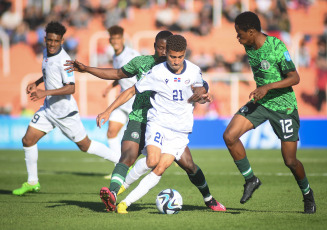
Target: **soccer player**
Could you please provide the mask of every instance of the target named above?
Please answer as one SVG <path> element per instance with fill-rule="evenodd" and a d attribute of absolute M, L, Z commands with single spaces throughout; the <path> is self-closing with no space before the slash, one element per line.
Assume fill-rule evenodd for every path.
<path fill-rule="evenodd" d="M 154 168 L 152 172 L 142 179 L 138 186 L 117 206 L 117 212 L 123 214 L 127 213 L 126 208 L 142 197 L 159 182 L 161 176 L 164 172 L 172 163 L 175 159 L 178 161 L 183 153 L 189 142 L 188 135 L 192 131 L 193 123 L 193 113 L 194 103 L 188 103 L 188 99 L 193 95 L 192 87 L 202 87 L 203 83 L 201 71 L 199 67 L 190 62 L 185 60 L 186 44 L 186 39 L 180 35 L 173 35 L 167 38 L 167 62 L 162 63 L 153 67 L 149 72 L 132 87 L 125 91 L 105 112 L 100 114 L 97 118 L 97 123 L 99 127 L 105 122 L 112 111 L 118 106 L 137 94 L 149 91 L 154 95 L 149 99 L 153 107 L 148 110 L 148 118 L 145 137 L 147 154 L 146 160 L 148 169 Z M 115 197 L 105 186 L 101 191 L 109 197 Z M 218 203 L 219 209 L 216 211 L 226 211 L 225 207 Z M 113 205 L 107 203 L 105 199 L 104 202 L 107 206 Z M 138 167 L 137 163 L 134 168 Z"/>
<path fill-rule="evenodd" d="M 129 121 L 122 140 L 122 145 L 121 158 L 113 171 L 109 189 L 101 190 L 101 197 L 107 208 L 107 211 L 114 211 L 116 207 L 116 197 L 126 177 L 129 167 L 134 164 L 145 144 L 145 133 L 148 109 L 152 107 L 150 102 L 151 92 L 146 92 L 136 95 L 133 105 L 133 110 L 129 115 Z M 65 70 L 72 71 L 87 72 L 99 78 L 109 80 L 115 80 L 130 77 L 137 75 L 138 80 L 154 66 L 166 60 L 166 39 L 173 34 L 168 31 L 160 31 L 156 36 L 154 45 L 155 53 L 154 55 L 139 56 L 134 58 L 130 62 L 119 69 L 107 68 L 98 68 L 86 66 L 77 61 L 67 61 L 66 66 L 70 66 Z M 200 167 L 195 164 L 192 158 L 189 148 L 187 146 L 185 150 L 177 164 L 186 172 L 192 184 L 196 186 L 203 196 L 206 206 L 215 211 L 219 211 L 220 207 L 218 202 L 212 196 L 204 175 Z M 188 99 L 195 102 L 201 99 L 201 96 L 208 91 L 203 87 L 195 87 L 193 95 Z M 146 164 L 143 164 L 144 168 L 140 168 L 135 165 L 132 169 L 129 174 L 134 172 L 140 175 L 146 173 L 149 169 Z M 109 191 L 112 196 L 108 197 Z"/>
<path fill-rule="evenodd" d="M 134 101 L 134 98 L 131 98 L 128 102 L 121 106 L 112 113 L 109 119 L 108 130 L 107 135 L 109 147 L 111 149 L 115 152 L 120 154 L 121 150 L 121 141 L 117 135 L 121 130 L 128 120 L 128 115 L 132 110 L 132 105 Z M 140 55 L 137 51 L 128 47 L 124 45 L 124 29 L 117 25 L 116 25 L 109 28 L 108 31 L 110 36 L 109 41 L 112 46 L 114 50 L 113 63 L 113 68 L 118 69 L 126 64 L 135 57 Z M 122 92 L 127 89 L 134 85 L 137 81 L 136 77 L 125 78 L 120 80 L 115 80 L 110 84 L 106 88 L 104 92 L 103 96 L 106 96 L 109 92 L 112 89 L 118 85 L 120 85 L 121 91 Z"/>
<path fill-rule="evenodd" d="M 313 190 L 311 189 L 302 164 L 296 157 L 297 148 L 298 134 L 300 123 L 297 106 L 296 98 L 292 86 L 298 84 L 300 79 L 289 53 L 284 43 L 275 37 L 268 36 L 261 32 L 261 28 L 260 21 L 257 15 L 251 12 L 242 12 L 235 20 L 235 27 L 238 41 L 243 45 L 248 56 L 257 86 L 248 96 L 252 99 L 237 112 L 232 119 L 224 132 L 223 137 L 226 145 L 237 167 L 245 179 L 244 192 L 240 202 L 243 204 L 249 200 L 255 190 L 259 188 L 261 182 L 254 174 L 246 155 L 245 149 L 239 138 L 248 131 L 257 127 L 265 121 L 269 121 L 275 133 L 281 141 L 281 150 L 285 165 L 291 170 L 302 192 L 304 200 L 304 213 L 316 213 L 316 206 L 313 194 Z"/>
<path fill-rule="evenodd" d="M 46 47 L 44 54 L 42 65 L 42 70 L 43 76 L 36 81 L 28 85 L 26 91 L 29 94 L 32 101 L 36 101 L 45 97 L 43 106 L 35 113 L 22 140 L 25 153 L 25 158 L 28 176 L 27 182 L 23 183 L 22 187 L 12 191 L 14 195 L 22 195 L 28 192 L 37 192 L 41 189 L 38 177 L 37 166 L 38 153 L 37 142 L 50 131 L 57 127 L 61 130 L 64 135 L 77 144 L 78 147 L 84 152 L 97 155 L 113 162 L 117 163 L 119 159 L 119 155 L 113 152 L 103 144 L 89 139 L 80 118 L 76 102 L 72 95 L 75 91 L 75 83 L 74 74 L 64 70 L 64 64 L 66 60 L 70 58 L 62 46 L 64 40 L 63 37 L 67 29 L 58 22 L 50 22 L 45 29 L 46 33 L 45 40 Z M 45 90 L 37 88 L 38 85 L 44 81 Z"/>

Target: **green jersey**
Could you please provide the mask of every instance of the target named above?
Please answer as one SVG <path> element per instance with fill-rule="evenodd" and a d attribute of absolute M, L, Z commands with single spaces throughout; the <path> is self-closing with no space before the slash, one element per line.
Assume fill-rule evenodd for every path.
<path fill-rule="evenodd" d="M 145 56 L 138 56 L 134 58 L 129 62 L 121 68 L 124 73 L 125 74 L 129 77 L 135 76 L 136 75 L 137 80 L 139 80 L 154 66 L 160 62 L 156 62 L 155 57 L 154 55 L 147 55 Z M 147 113 L 148 111 L 152 106 L 150 102 L 151 91 L 147 91 L 140 94 L 136 94 L 136 96 L 132 107 L 132 111 L 129 115 L 129 119 L 143 123 L 147 123 Z"/>
<path fill-rule="evenodd" d="M 249 63 L 253 72 L 255 81 L 258 88 L 259 87 L 271 83 L 280 81 L 286 78 L 286 74 L 292 71 L 296 71 L 294 64 L 291 59 L 290 55 L 285 45 L 282 41 L 275 37 L 267 36 L 265 42 L 262 47 L 256 50 L 251 47 L 245 45 L 244 47 L 249 58 Z M 271 110 L 279 112 L 288 114 L 292 113 L 294 109 L 297 109 L 297 104 L 295 94 L 291 86 L 286 88 L 276 89 L 270 90 L 258 103 Z"/>

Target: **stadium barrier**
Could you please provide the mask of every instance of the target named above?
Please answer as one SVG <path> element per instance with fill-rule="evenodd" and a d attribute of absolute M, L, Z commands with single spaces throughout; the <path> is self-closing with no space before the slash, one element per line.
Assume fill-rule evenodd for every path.
<path fill-rule="evenodd" d="M 226 149 L 223 139 L 223 133 L 227 126 L 229 119 L 217 119 L 213 120 L 195 120 L 193 133 L 189 135 L 190 139 L 189 148 L 208 149 Z M 0 149 L 22 149 L 22 139 L 26 131 L 31 118 L 25 117 L 2 116 L 0 118 Z M 327 143 L 325 134 L 325 130 L 327 130 L 327 119 L 301 119 L 299 148 L 327 148 Z M 257 128 L 246 133 L 241 139 L 246 148 L 255 149 L 271 149 L 280 148 L 280 142 L 277 138 L 268 122 L 266 122 Z M 40 140 L 38 144 L 38 149 L 69 150 L 78 150 L 77 146 L 63 135 L 57 128 Z M 99 141 L 107 145 L 106 135 L 107 129 L 107 122 L 101 129 L 96 126 L 95 118 L 81 118 L 90 139 Z M 119 134 L 122 138 L 123 131 Z"/>

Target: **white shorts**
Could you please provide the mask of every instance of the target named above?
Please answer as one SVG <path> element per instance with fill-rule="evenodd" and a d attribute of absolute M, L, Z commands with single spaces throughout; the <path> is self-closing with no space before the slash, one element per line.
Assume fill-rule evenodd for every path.
<path fill-rule="evenodd" d="M 180 160 L 181 157 L 186 147 L 189 142 L 188 135 L 188 133 L 183 133 L 174 131 L 163 127 L 151 122 L 148 122 L 147 124 L 145 136 L 145 146 L 152 145 L 156 146 L 161 149 L 161 153 L 165 153 L 173 155 L 177 161 Z M 143 154 L 146 151 L 142 151 Z"/>
<path fill-rule="evenodd" d="M 127 123 L 129 118 L 128 116 L 129 114 L 125 111 L 119 108 L 116 109 L 110 114 L 109 121 L 113 121 L 118 122 L 122 124 L 126 124 Z"/>
<path fill-rule="evenodd" d="M 84 127 L 82 123 L 80 118 L 79 113 L 60 119 L 59 118 L 55 118 L 47 113 L 45 111 L 43 105 L 34 115 L 32 119 L 28 125 L 43 132 L 47 133 L 54 129 L 56 127 L 58 127 L 64 135 L 75 143 L 80 141 L 84 139 L 87 135 Z"/>

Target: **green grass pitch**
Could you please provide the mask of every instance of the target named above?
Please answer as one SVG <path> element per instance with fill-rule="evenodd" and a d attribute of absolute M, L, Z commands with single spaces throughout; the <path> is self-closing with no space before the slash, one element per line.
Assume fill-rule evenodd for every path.
<path fill-rule="evenodd" d="M 298 157 L 304 165 L 311 186 L 314 190 L 317 207 L 317 213 L 313 215 L 303 215 L 303 207 L 302 196 L 296 182 L 288 169 L 284 164 L 279 150 L 248 150 L 248 157 L 255 174 L 261 179 L 262 185 L 248 202 L 242 205 L 239 201 L 242 195 L 244 181 L 233 162 L 227 150 L 194 150 L 192 152 L 194 160 L 203 170 L 213 196 L 228 208 L 226 213 L 214 212 L 205 207 L 201 194 L 190 182 L 186 174 L 177 165 L 172 165 L 163 176 L 159 184 L 144 197 L 131 206 L 128 214 L 107 213 L 99 197 L 100 187 L 109 185 L 109 180 L 105 180 L 104 176 L 112 172 L 114 165 L 95 156 L 77 151 L 40 151 L 38 163 L 39 177 L 41 188 L 40 193 L 30 193 L 20 197 L 12 195 L 11 191 L 19 187 L 26 181 L 27 177 L 23 151 L 0 150 L 0 166 L 1 170 L 0 181 L 0 229 L 110 229 L 114 230 L 123 229 L 202 229 L 297 229 L 326 229 L 327 223 L 327 149 L 298 150 Z M 156 195 L 162 190 L 168 188 L 174 188 L 182 194 L 184 204 L 182 211 L 175 215 L 163 215 L 158 213 L 155 204 Z M 139 183 L 135 183 L 130 189 L 117 198 L 119 202 Z"/>

